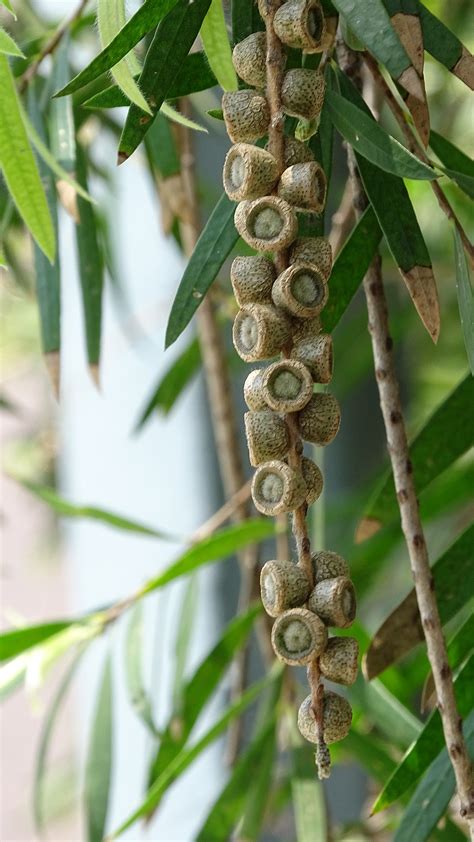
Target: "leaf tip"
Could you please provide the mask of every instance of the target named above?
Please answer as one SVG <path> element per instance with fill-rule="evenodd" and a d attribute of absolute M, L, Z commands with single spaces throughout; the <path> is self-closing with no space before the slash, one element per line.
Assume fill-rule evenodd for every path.
<path fill-rule="evenodd" d="M 94 384 L 99 392 L 101 391 L 100 375 L 99 364 L 97 363 L 90 363 L 89 366 L 89 372 L 92 380 Z"/>
<path fill-rule="evenodd" d="M 440 332 L 440 313 L 438 296 L 435 278 L 432 267 L 428 266 L 417 265 L 407 271 L 401 270 L 402 275 L 416 309 L 421 320 L 432 339 L 436 345 Z"/>
<path fill-rule="evenodd" d="M 122 150 L 118 150 L 117 161 L 117 166 L 119 166 L 128 160 L 129 156 L 127 153 Z"/>
<path fill-rule="evenodd" d="M 45 352 L 44 359 L 45 365 L 49 376 L 55 398 L 59 401 L 60 389 L 60 356 L 59 351 Z"/>
<path fill-rule="evenodd" d="M 362 543 L 378 532 L 381 528 L 382 524 L 378 519 L 370 517 L 364 517 L 357 526 L 354 538 L 356 544 Z"/>
<path fill-rule="evenodd" d="M 469 52 L 465 46 L 463 46 L 461 57 L 452 70 L 453 74 L 467 85 L 472 90 L 474 90 L 474 56 Z"/>

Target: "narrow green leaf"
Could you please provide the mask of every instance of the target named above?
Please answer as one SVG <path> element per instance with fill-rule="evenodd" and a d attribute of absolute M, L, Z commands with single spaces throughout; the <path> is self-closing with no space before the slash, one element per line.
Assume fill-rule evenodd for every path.
<path fill-rule="evenodd" d="M 174 656 L 173 701 L 173 708 L 179 713 L 185 685 L 185 676 L 190 643 L 191 641 L 198 603 L 199 587 L 198 575 L 193 574 L 186 585 L 182 597 L 176 634 Z"/>
<path fill-rule="evenodd" d="M 22 686 L 25 679 L 27 663 L 27 656 L 21 655 L 12 659 L 7 663 L 0 666 L 0 702 L 9 697 L 9 695 Z"/>
<path fill-rule="evenodd" d="M 86 815 L 87 842 L 103 842 L 107 816 L 112 770 L 113 736 L 113 713 L 112 709 L 113 691 L 112 662 L 109 654 L 105 662 L 91 728 L 85 774 L 84 789 L 84 800 Z"/>
<path fill-rule="evenodd" d="M 170 412 L 177 400 L 200 369 L 201 363 L 201 354 L 198 340 L 194 339 L 171 365 L 160 379 L 154 389 L 141 415 L 136 428 L 136 432 L 142 428 L 156 410 L 166 415 Z"/>
<path fill-rule="evenodd" d="M 367 712 L 370 718 L 392 743 L 405 750 L 419 734 L 421 729 L 421 723 L 393 693 L 380 681 L 376 680 L 368 683 L 360 673 L 354 685 L 349 689 L 349 699 L 357 703 L 358 707 Z M 356 636 L 355 629 L 353 636 Z"/>
<path fill-rule="evenodd" d="M 431 167 L 423 163 L 389 134 L 385 130 L 379 123 L 369 117 L 358 107 L 334 91 L 326 91 L 326 98 L 330 115 L 337 130 L 344 139 L 359 153 L 378 168 L 402 178 L 425 180 L 434 180 L 439 176 Z"/>
<path fill-rule="evenodd" d="M 162 540 L 179 541 L 182 539 L 167 534 L 122 516 L 97 507 L 72 504 L 56 492 L 54 489 L 25 480 L 18 480 L 22 486 L 51 507 L 59 516 L 92 519 L 114 528 L 156 538 Z"/>
<path fill-rule="evenodd" d="M 319 128 L 309 141 L 309 147 L 313 151 L 315 158 L 321 165 L 326 176 L 327 184 L 331 185 L 332 162 L 334 139 L 334 129 L 325 97 L 319 120 Z M 323 236 L 325 229 L 326 206 L 320 214 L 305 214 L 300 217 L 299 224 L 299 236 Z M 328 64 L 323 72 L 326 84 L 326 92 L 331 91 L 333 86 L 332 81 L 332 75 Z"/>
<path fill-rule="evenodd" d="M 474 199 L 474 161 L 448 140 L 432 130 L 430 136 L 430 146 L 444 166 L 444 171 L 470 198 Z"/>
<path fill-rule="evenodd" d="M 207 115 L 211 117 L 220 121 L 224 120 L 223 110 L 219 108 L 215 108 L 217 109 L 210 109 L 206 111 Z"/>
<path fill-rule="evenodd" d="M 182 62 L 189 52 L 198 34 L 204 17 L 210 5 L 210 0 L 194 0 L 193 4 L 185 0 L 179 0 L 158 27 L 147 53 L 139 82 L 140 87 L 152 111 L 153 117 L 146 117 L 136 105 L 130 107 L 120 140 L 118 158 L 119 162 L 126 160 L 135 150 L 143 139 L 155 115 L 157 114 L 168 95 L 169 88 L 181 69 Z"/>
<path fill-rule="evenodd" d="M 370 205 L 365 211 L 348 237 L 334 263 L 329 283 L 330 294 L 328 302 L 321 315 L 322 325 L 325 331 L 330 332 L 334 330 L 350 303 L 365 275 L 371 263 L 381 239 L 382 235 L 374 210 Z"/>
<path fill-rule="evenodd" d="M 162 113 L 159 113 L 153 123 L 145 139 L 145 145 L 150 167 L 156 171 L 163 180 L 179 173 L 181 167 L 179 154 L 169 121 L 164 117 Z"/>
<path fill-rule="evenodd" d="M 13 56 L 24 58 L 24 55 L 12 37 L 0 26 L 0 53 Z"/>
<path fill-rule="evenodd" d="M 10 0 L 0 0 L 0 4 L 6 8 L 13 16 L 16 21 L 17 17 L 15 13 L 12 6 Z"/>
<path fill-rule="evenodd" d="M 402 45 L 398 36 L 393 28 L 387 12 L 380 0 L 371 0 L 370 7 L 365 8 L 351 0 L 333 0 L 334 6 L 345 19 L 350 28 L 360 41 L 365 45 L 378 61 L 385 65 L 394 79 L 398 79 L 411 64 L 410 60 Z"/>
<path fill-rule="evenodd" d="M 223 264 L 239 237 L 234 225 L 234 215 L 236 204 L 222 194 L 201 234 L 183 275 L 170 312 L 166 334 L 165 347 L 169 347 L 181 334 L 196 311 Z"/>
<path fill-rule="evenodd" d="M 79 262 L 79 269 L 82 297 L 88 363 L 96 369 L 98 366 L 100 358 L 102 311 L 103 272 L 104 268 L 103 257 L 100 250 L 97 234 L 97 224 L 94 210 L 90 203 L 78 196 L 77 206 L 79 217 L 79 223 L 76 227 L 76 239 Z M 84 189 L 88 191 L 86 155 L 82 147 L 78 145 L 76 156 L 77 179 Z"/>
<path fill-rule="evenodd" d="M 102 49 L 108 46 L 123 28 L 126 24 L 125 5 L 125 0 L 98 0 L 97 7 L 97 17 L 100 40 Z M 141 71 L 133 50 L 110 69 L 112 76 L 119 87 L 132 103 L 136 104 L 142 111 L 151 114 L 150 109 L 134 78 L 133 74 Z"/>
<path fill-rule="evenodd" d="M 259 542 L 275 534 L 275 524 L 261 519 L 250 520 L 219 530 L 210 537 L 203 540 L 193 546 L 188 550 L 175 562 L 157 577 L 147 582 L 141 590 L 141 594 L 145 595 L 184 575 L 189 573 L 201 566 L 221 559 L 233 554 L 247 545 Z"/>
<path fill-rule="evenodd" d="M 470 277 L 469 267 L 460 236 L 456 227 L 453 225 L 453 231 L 455 247 L 456 281 L 459 310 L 465 345 L 470 368 L 472 376 L 474 374 L 474 297 Z"/>
<path fill-rule="evenodd" d="M 415 590 L 413 588 L 406 598 L 394 609 L 375 634 L 364 657 L 364 672 L 369 679 L 380 674 L 383 670 L 397 661 L 424 639 L 423 629 L 418 609 Z M 471 593 L 466 587 L 466 583 L 472 575 L 471 567 L 472 561 L 472 548 L 474 544 L 474 525 L 471 525 L 448 549 L 433 565 L 432 572 L 441 622 L 445 624 L 462 608 L 471 597 Z"/>
<path fill-rule="evenodd" d="M 238 86 L 237 78 L 232 61 L 232 57 L 221 0 L 212 0 L 202 24 L 200 33 L 204 49 L 211 68 L 223 90 L 227 91 L 236 90 Z"/>
<path fill-rule="evenodd" d="M 196 122 L 185 116 L 166 102 L 165 101 L 162 105 L 159 113 L 163 114 L 166 118 L 192 130 L 208 133 L 207 129 Z"/>
<path fill-rule="evenodd" d="M 253 33 L 264 29 L 264 24 L 258 12 L 257 3 L 248 3 L 248 0 L 232 0 L 231 5 L 232 29 L 232 40 L 234 45 L 240 42 Z"/>
<path fill-rule="evenodd" d="M 125 642 L 125 673 L 127 690 L 130 702 L 136 713 L 154 737 L 159 736 L 154 721 L 152 704 L 144 683 L 143 674 L 144 631 L 143 624 L 143 605 L 139 602 L 134 607 L 129 620 Z"/>
<path fill-rule="evenodd" d="M 473 59 L 471 54 L 451 30 L 434 15 L 420 2 L 416 0 L 423 33 L 423 39 L 425 50 L 446 67 L 472 89 L 472 73 Z"/>
<path fill-rule="evenodd" d="M 317 778 L 314 759 L 314 753 L 307 745 L 297 744 L 292 750 L 292 763 L 293 771 L 291 780 L 293 808 L 294 810 L 297 842 L 323 842 L 327 841 L 327 823 L 324 797 L 321 783 Z"/>
<path fill-rule="evenodd" d="M 41 643 L 51 637 L 63 631 L 73 624 L 74 620 L 57 621 L 6 631 L 0 634 L 0 661 L 4 661 L 14 657 L 31 648 Z"/>
<path fill-rule="evenodd" d="M 424 774 L 427 768 L 444 746 L 444 738 L 439 711 L 435 710 L 429 717 L 417 739 L 409 749 L 395 770 L 377 799 L 372 809 L 373 814 L 385 809 L 393 803 L 414 783 Z M 472 711 L 472 688 L 474 680 L 474 657 L 471 657 L 460 671 L 454 683 L 458 710 L 461 716 L 466 716 Z"/>
<path fill-rule="evenodd" d="M 430 483 L 451 465 L 474 444 L 474 429 L 472 423 L 472 408 L 474 404 L 474 381 L 468 374 L 436 410 L 410 444 L 410 455 L 418 494 L 422 492 Z M 390 523 L 399 517 L 399 513 L 392 473 L 390 470 L 378 485 L 365 510 L 363 518 L 357 530 L 357 539 L 362 540 L 382 526 Z M 443 442 L 443 447 L 439 447 L 439 442 Z"/>
<path fill-rule="evenodd" d="M 26 129 L 23 122 L 20 104 L 15 85 L 6 56 L 0 54 L 0 89 L 2 93 L 0 100 L 0 165 L 7 187 L 20 215 L 33 237 L 48 259 L 53 263 L 55 255 L 55 241 L 54 228 L 49 211 L 46 197 L 35 160 L 29 144 Z"/>
<path fill-rule="evenodd" d="M 96 79 L 104 73 L 110 70 L 134 48 L 160 21 L 175 6 L 176 0 L 146 0 L 143 4 L 113 39 L 107 47 L 82 71 L 60 90 L 55 95 L 62 96 L 73 93 Z"/>
<path fill-rule="evenodd" d="M 74 172 L 76 163 L 76 147 L 75 130 L 72 99 L 61 100 L 53 99 L 50 105 L 50 127 L 51 149 L 53 157 L 60 165 L 70 173 Z M 55 53 L 52 74 L 52 83 L 53 89 L 63 85 L 69 76 L 70 37 L 66 36 L 61 41 Z"/>

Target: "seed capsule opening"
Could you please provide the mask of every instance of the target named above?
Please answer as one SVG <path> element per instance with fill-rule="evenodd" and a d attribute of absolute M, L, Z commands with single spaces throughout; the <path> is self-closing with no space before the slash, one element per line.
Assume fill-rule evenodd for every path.
<path fill-rule="evenodd" d="M 297 472 L 282 461 L 273 460 L 258 466 L 252 481 L 252 497 L 257 510 L 264 514 L 271 516 L 291 511 L 299 507 L 304 502 L 307 489 L 301 473 Z"/>
<path fill-rule="evenodd" d="M 272 288 L 272 297 L 275 304 L 285 309 L 294 316 L 306 319 L 313 318 L 319 314 L 327 302 L 328 294 L 328 288 L 315 267 L 308 263 L 297 262 L 291 266 L 278 276 Z"/>
<path fill-rule="evenodd" d="M 279 413 L 288 413 L 298 411 L 308 403 L 313 392 L 313 382 L 309 371 L 297 361 L 283 360 L 273 364 L 262 372 L 262 396 L 270 408 Z"/>
<path fill-rule="evenodd" d="M 327 632 L 323 624 L 305 608 L 294 608 L 280 614 L 273 625 L 272 634 L 272 644 L 277 657 L 282 661 L 290 665 L 305 664 L 323 652 L 327 642 Z"/>
<path fill-rule="evenodd" d="M 240 357 L 247 362 L 251 362 L 272 357 L 276 355 L 291 336 L 291 325 L 285 314 L 270 305 L 260 304 L 249 304 L 238 312 L 233 324 L 233 339 L 234 345 Z"/>
<path fill-rule="evenodd" d="M 295 211 L 286 201 L 276 196 L 267 196 L 251 201 L 244 201 L 239 204 L 235 213 L 235 224 L 239 233 L 246 242 L 257 251 L 267 252 L 285 248 L 295 239 L 297 231 L 297 219 Z"/>
<path fill-rule="evenodd" d="M 234 200 L 253 199 L 266 195 L 271 191 L 278 178 L 278 166 L 275 157 L 265 150 L 247 143 L 238 143 L 229 150 L 224 163 L 223 178 L 224 187 L 228 196 Z"/>
<path fill-rule="evenodd" d="M 275 31 L 280 39 L 287 45 L 297 49 L 301 49 L 306 52 L 313 53 L 322 51 L 321 41 L 325 32 L 325 22 L 323 13 L 318 0 L 287 0 L 276 12 L 274 20 Z"/>

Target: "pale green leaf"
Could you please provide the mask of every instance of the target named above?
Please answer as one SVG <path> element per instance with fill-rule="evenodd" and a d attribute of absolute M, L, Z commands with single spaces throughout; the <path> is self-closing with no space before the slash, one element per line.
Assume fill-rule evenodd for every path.
<path fill-rule="evenodd" d="M 208 133 L 207 129 L 199 124 L 183 115 L 166 102 L 163 102 L 159 112 L 172 121 L 182 125 L 193 130 Z"/>
<path fill-rule="evenodd" d="M 0 53 L 13 56 L 24 58 L 24 55 L 12 37 L 0 26 Z"/>
<path fill-rule="evenodd" d="M 87 842 L 102 842 L 106 823 L 110 789 L 112 766 L 113 730 L 112 707 L 113 692 L 112 687 L 112 669 L 110 656 L 108 656 L 104 666 L 90 733 L 85 775 L 84 798 L 86 817 L 86 836 Z"/>
<path fill-rule="evenodd" d="M 202 24 L 200 33 L 204 49 L 211 68 L 222 88 L 226 91 L 236 90 L 238 86 L 237 78 L 232 61 L 232 55 L 225 22 L 223 7 L 221 0 L 212 0 L 211 4 Z"/>
<path fill-rule="evenodd" d="M 125 643 L 125 672 L 127 689 L 130 701 L 137 715 L 154 736 L 159 736 L 155 725 L 151 701 L 143 680 L 143 662 L 144 640 L 143 617 L 143 607 L 140 601 L 134 608 L 130 616 Z"/>
<path fill-rule="evenodd" d="M 456 277 L 456 281 L 458 301 L 460 317 L 467 355 L 471 372 L 474 376 L 474 296 L 471 284 L 469 267 L 460 236 L 457 228 L 453 225 L 453 231 L 455 247 Z"/>
<path fill-rule="evenodd" d="M 16 21 L 17 17 L 12 6 L 10 0 L 0 0 L 0 4 L 6 8 L 12 14 Z"/>
<path fill-rule="evenodd" d="M 134 78 L 134 74 L 140 71 L 140 66 L 132 49 L 125 57 L 112 67 L 111 73 L 115 81 L 131 102 L 150 115 L 152 112 Z M 107 47 L 123 28 L 126 24 L 125 7 L 125 0 L 98 0 L 97 9 L 97 15 L 99 34 L 102 48 Z"/>

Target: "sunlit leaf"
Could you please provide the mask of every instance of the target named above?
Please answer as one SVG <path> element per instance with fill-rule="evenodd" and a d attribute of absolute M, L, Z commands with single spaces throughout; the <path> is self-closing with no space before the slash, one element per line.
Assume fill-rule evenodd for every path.
<path fill-rule="evenodd" d="M 64 620 L 29 626 L 24 628 L 8 630 L 0 634 L 0 662 L 14 657 L 31 648 L 41 643 L 51 637 L 67 629 L 75 621 L 71 620 Z"/>
<path fill-rule="evenodd" d="M 6 699 L 13 692 L 22 686 L 25 678 L 27 662 L 27 656 L 22 654 L 8 661 L 9 662 L 0 666 L 0 701 Z"/>
<path fill-rule="evenodd" d="M 98 0 L 97 7 L 97 16 L 99 35 L 102 49 L 110 45 L 113 40 L 126 24 L 125 5 L 125 0 Z M 151 114 L 151 111 L 139 87 L 134 79 L 134 73 L 141 71 L 133 50 L 111 68 L 111 73 L 114 80 L 130 101 L 135 104 L 144 112 Z"/>
<path fill-rule="evenodd" d="M 129 620 L 125 642 L 125 674 L 129 700 L 137 715 L 154 737 L 159 736 L 154 722 L 153 709 L 150 697 L 145 687 L 143 674 L 144 633 L 143 620 L 143 606 L 139 601 L 132 610 Z"/>
<path fill-rule="evenodd" d="M 474 199 L 474 162 L 451 142 L 437 133 L 432 131 L 430 135 L 430 146 L 444 166 L 444 170 L 449 177 L 472 199 Z"/>
<path fill-rule="evenodd" d="M 312 842 L 316 839 L 320 842 L 327 842 L 327 823 L 325 802 L 321 783 L 317 777 L 314 759 L 314 752 L 301 742 L 292 749 L 292 797 L 295 820 L 297 842 Z"/>
<path fill-rule="evenodd" d="M 228 91 L 238 89 L 237 78 L 233 65 L 230 46 L 225 22 L 223 6 L 220 0 L 211 0 L 211 4 L 203 21 L 200 34 L 205 52 L 211 68 L 223 90 Z"/>
<path fill-rule="evenodd" d="M 460 236 L 457 228 L 453 225 L 453 232 L 455 247 L 456 283 L 460 317 L 468 361 L 472 375 L 474 375 L 474 296 L 471 284 L 469 267 Z"/>
<path fill-rule="evenodd" d="M 0 53 L 13 56 L 25 58 L 22 52 L 12 37 L 0 26 Z"/>
<path fill-rule="evenodd" d="M 112 769 L 113 739 L 113 683 L 111 658 L 107 655 L 102 675 L 90 732 L 84 784 L 84 801 L 86 816 L 86 832 L 87 842 L 103 842 L 108 809 Z"/>

